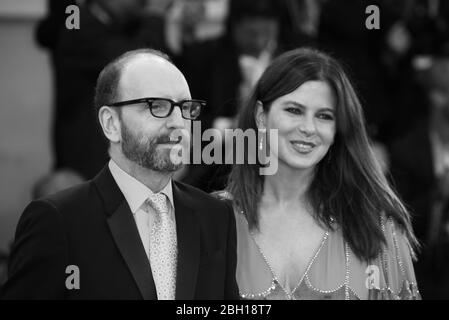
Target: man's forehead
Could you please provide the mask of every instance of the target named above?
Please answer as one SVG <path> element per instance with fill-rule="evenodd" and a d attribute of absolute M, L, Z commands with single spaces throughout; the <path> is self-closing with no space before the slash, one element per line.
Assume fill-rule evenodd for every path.
<path fill-rule="evenodd" d="M 146 96 L 165 96 L 175 98 L 181 96 L 189 95 L 189 89 L 186 81 L 182 73 L 173 64 L 161 57 L 153 55 L 141 55 L 134 58 L 125 65 L 122 71 L 120 83 L 121 94 L 125 96 L 131 95 L 126 98 L 136 98 Z"/>

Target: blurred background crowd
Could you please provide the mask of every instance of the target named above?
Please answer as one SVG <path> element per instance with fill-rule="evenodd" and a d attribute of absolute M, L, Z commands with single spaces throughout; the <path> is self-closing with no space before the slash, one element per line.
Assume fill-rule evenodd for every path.
<path fill-rule="evenodd" d="M 367 124 L 376 153 L 392 183 L 413 214 L 414 229 L 422 245 L 415 268 L 423 299 L 449 298 L 449 2 L 441 0 L 117 0 L 47 0 L 45 14 L 22 28 L 19 22 L 0 12 L 0 32 L 3 51 L 1 60 L 0 157 L 0 236 L 0 285 L 5 278 L 7 254 L 16 223 L 24 206 L 31 200 L 91 178 L 107 163 L 106 145 L 97 127 L 93 110 L 93 95 L 96 78 L 103 67 L 114 58 L 128 50 L 149 46 L 167 52 L 186 76 L 193 98 L 207 100 L 208 104 L 201 118 L 203 130 L 213 127 L 222 130 L 233 127 L 236 114 L 253 86 L 272 59 L 281 52 L 300 46 L 312 46 L 322 49 L 340 59 L 353 80 L 363 103 Z M 191 165 L 176 178 L 209 192 L 222 189 L 226 180 L 227 166 Z M 365 22 L 369 15 L 364 10 L 374 3 L 380 10 L 380 30 L 367 30 Z M 73 4 L 80 8 L 80 29 L 66 29 L 66 7 Z M 26 54 L 27 50 L 41 55 L 37 64 Z"/>

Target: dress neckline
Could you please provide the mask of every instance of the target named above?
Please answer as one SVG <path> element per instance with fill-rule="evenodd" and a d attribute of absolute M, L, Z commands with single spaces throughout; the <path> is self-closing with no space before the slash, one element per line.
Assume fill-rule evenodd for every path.
<path fill-rule="evenodd" d="M 296 286 L 290 292 L 283 286 L 279 280 L 279 278 L 274 271 L 270 263 L 262 250 L 256 240 L 253 233 L 249 231 L 249 227 L 247 224 L 249 234 L 252 241 L 257 249 L 258 252 L 264 261 L 270 272 L 274 282 L 278 285 L 287 296 L 291 300 L 294 294 L 298 289 L 300 287 L 312 266 L 319 255 L 327 240 L 329 236 L 329 231 L 325 231 L 325 232 L 322 238 L 319 246 L 316 250 L 313 256 L 308 263 L 306 269 Z"/>

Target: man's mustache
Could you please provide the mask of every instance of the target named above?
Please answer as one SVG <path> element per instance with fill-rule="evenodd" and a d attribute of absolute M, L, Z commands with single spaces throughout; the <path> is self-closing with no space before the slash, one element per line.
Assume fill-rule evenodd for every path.
<path fill-rule="evenodd" d="M 175 143 L 179 143 L 182 141 L 182 137 L 181 136 L 170 138 L 170 134 L 166 134 L 168 135 L 162 135 L 157 137 L 154 142 L 157 144 Z"/>

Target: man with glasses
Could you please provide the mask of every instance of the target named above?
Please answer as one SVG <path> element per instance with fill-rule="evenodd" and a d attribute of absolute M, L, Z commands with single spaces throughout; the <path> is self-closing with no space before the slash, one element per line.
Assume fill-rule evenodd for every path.
<path fill-rule="evenodd" d="M 62 192 L 32 202 L 25 210 L 19 222 L 9 265 L 9 278 L 0 296 L 5 299 L 49 298 L 58 299 L 238 299 L 238 290 L 235 279 L 236 259 L 236 240 L 234 216 L 231 206 L 187 185 L 172 180 L 172 175 L 183 165 L 173 160 L 173 155 L 187 147 L 192 120 L 197 119 L 206 102 L 191 99 L 188 85 L 182 73 L 173 65 L 165 54 L 151 49 L 142 49 L 125 53 L 104 68 L 97 81 L 95 105 L 100 126 L 109 143 L 110 161 L 93 180 Z"/>

